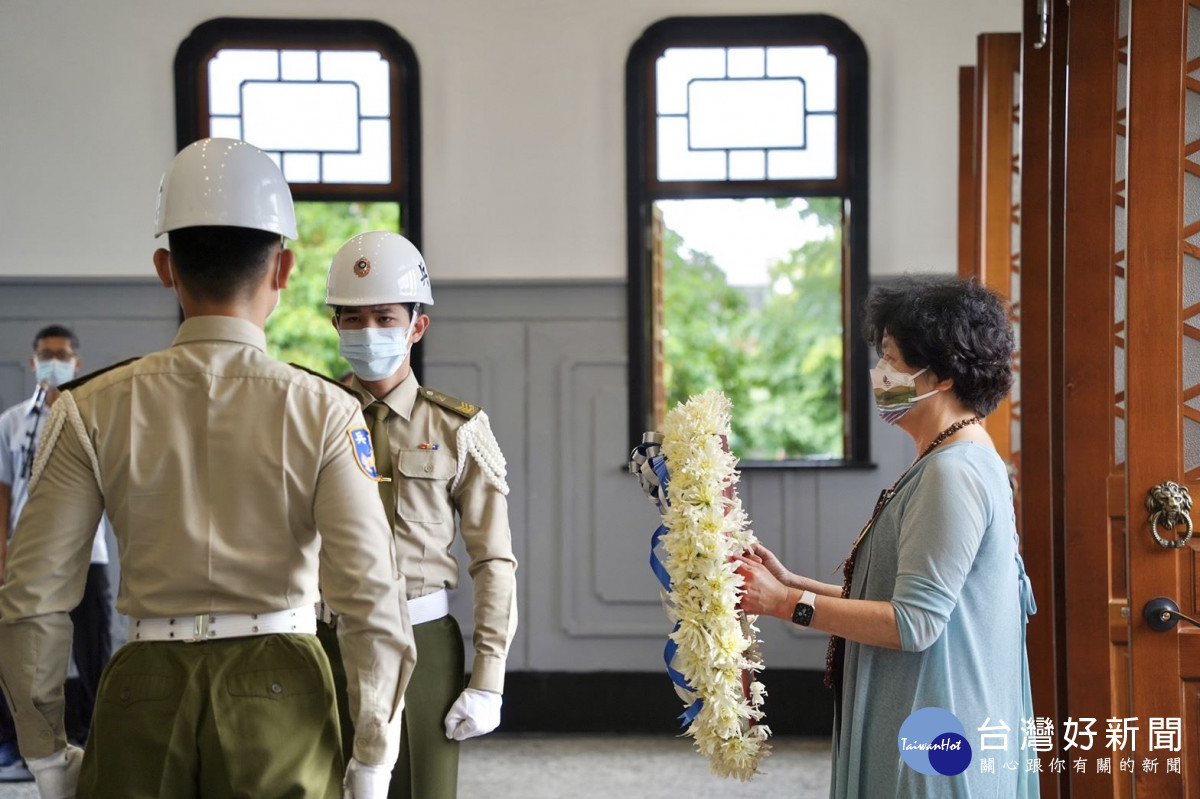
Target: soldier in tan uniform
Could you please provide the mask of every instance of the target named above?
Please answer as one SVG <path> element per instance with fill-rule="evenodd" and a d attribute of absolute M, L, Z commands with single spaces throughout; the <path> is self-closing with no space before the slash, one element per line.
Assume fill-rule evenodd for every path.
<path fill-rule="evenodd" d="M 291 195 L 282 174 L 264 153 L 241 141 L 209 138 L 186 147 L 169 166 L 160 189 L 157 234 L 169 233 L 169 247 L 154 253 L 157 274 L 179 294 L 185 318 L 172 347 L 65 385 L 47 423 L 0 599 L 0 675 L 16 719 L 20 745 L 44 799 L 78 796 L 116 798 L 222 796 L 382 797 L 398 747 L 398 713 L 415 658 L 402 581 L 390 559 L 391 534 L 379 496 L 372 452 L 359 404 L 343 387 L 268 358 L 263 327 L 295 262 L 282 239 L 297 237 Z M 72 633 L 68 613 L 80 600 L 96 525 L 107 510 L 119 546 L 121 579 L 116 607 L 129 616 L 129 639 L 104 672 L 86 755 L 67 744 L 63 729 L 62 687 Z M 339 632 L 357 733 L 344 785 L 331 670 L 314 633 L 319 567 L 324 599 L 340 616 Z"/>
<path fill-rule="evenodd" d="M 351 386 L 359 392 L 374 440 L 381 477 L 380 490 L 393 526 L 396 566 L 406 579 L 407 597 L 419 658 L 405 698 L 403 746 L 388 795 L 394 799 L 451 799 L 457 795 L 458 742 L 494 730 L 499 723 L 507 653 L 516 627 L 515 569 L 507 511 L 505 462 L 481 408 L 420 386 L 410 367 L 410 347 L 427 332 L 430 322 L 421 307 L 434 304 L 422 255 L 404 238 L 391 232 L 370 232 L 351 239 L 335 254 L 328 279 L 326 302 L 334 308 L 333 324 L 339 330 L 340 350 L 357 375 Z M 448 610 L 447 591 L 458 587 L 460 567 L 452 553 L 456 513 L 469 562 L 466 566 L 474 587 L 474 658 L 470 684 L 464 688 L 464 652 L 460 629 Z"/>

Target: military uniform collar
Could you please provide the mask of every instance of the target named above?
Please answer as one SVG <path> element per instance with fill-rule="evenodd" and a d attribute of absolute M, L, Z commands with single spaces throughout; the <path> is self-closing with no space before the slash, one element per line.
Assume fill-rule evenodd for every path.
<path fill-rule="evenodd" d="M 251 346 L 266 352 L 266 338 L 264 330 L 250 321 L 235 317 L 214 315 L 193 317 L 185 320 L 181 325 L 172 345 L 177 345 L 195 342 L 216 340 L 234 342 Z"/>
<path fill-rule="evenodd" d="M 410 371 L 408 377 L 380 400 L 395 413 L 407 421 L 411 419 L 412 410 L 415 404 L 420 386 L 414 372 Z M 352 387 L 362 398 L 364 409 L 377 400 L 365 388 L 356 375 L 352 382 Z"/>

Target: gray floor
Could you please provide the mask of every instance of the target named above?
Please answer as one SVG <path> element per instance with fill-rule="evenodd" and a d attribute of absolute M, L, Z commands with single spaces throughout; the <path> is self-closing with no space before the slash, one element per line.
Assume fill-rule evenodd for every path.
<path fill-rule="evenodd" d="M 665 737 L 633 736 L 493 735 L 468 743 L 462 752 L 459 799 L 654 799 L 670 796 L 685 796 L 691 799 L 816 799 L 828 796 L 829 750 L 827 739 L 776 738 L 773 753 L 763 764 L 762 773 L 747 785 L 711 776 L 703 758 L 692 750 L 688 740 Z M 0 799 L 37 799 L 32 784 L 0 785 Z"/>

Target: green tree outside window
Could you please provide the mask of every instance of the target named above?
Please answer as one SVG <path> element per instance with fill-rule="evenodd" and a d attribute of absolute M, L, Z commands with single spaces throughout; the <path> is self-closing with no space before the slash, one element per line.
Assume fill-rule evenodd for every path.
<path fill-rule="evenodd" d="M 331 313 L 324 301 L 327 274 L 334 254 L 350 237 L 372 230 L 400 231 L 399 207 L 396 203 L 324 202 L 296 202 L 297 224 L 300 240 L 289 245 L 296 252 L 296 265 L 287 287 L 281 294 L 280 306 L 269 317 L 266 328 L 269 354 L 277 359 L 297 364 L 337 379 L 350 367 L 338 354 L 338 334 L 330 323 Z"/>
<path fill-rule="evenodd" d="M 760 461 L 844 457 L 843 379 L 842 202 L 840 198 L 774 199 L 777 209 L 793 209 L 819 232 L 769 266 L 766 287 L 734 287 L 711 255 L 688 248 L 682 236 L 668 227 L 664 231 L 664 376 L 669 407 L 707 388 L 720 388 L 734 402 L 731 449 L 743 459 Z"/>

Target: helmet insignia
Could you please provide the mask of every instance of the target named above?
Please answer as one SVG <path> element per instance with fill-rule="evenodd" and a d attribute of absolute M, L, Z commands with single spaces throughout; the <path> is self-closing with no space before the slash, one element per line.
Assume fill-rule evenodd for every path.
<path fill-rule="evenodd" d="M 361 257 L 353 264 L 353 271 L 355 275 L 361 278 L 367 276 L 372 269 L 370 260 L 365 257 Z"/>

